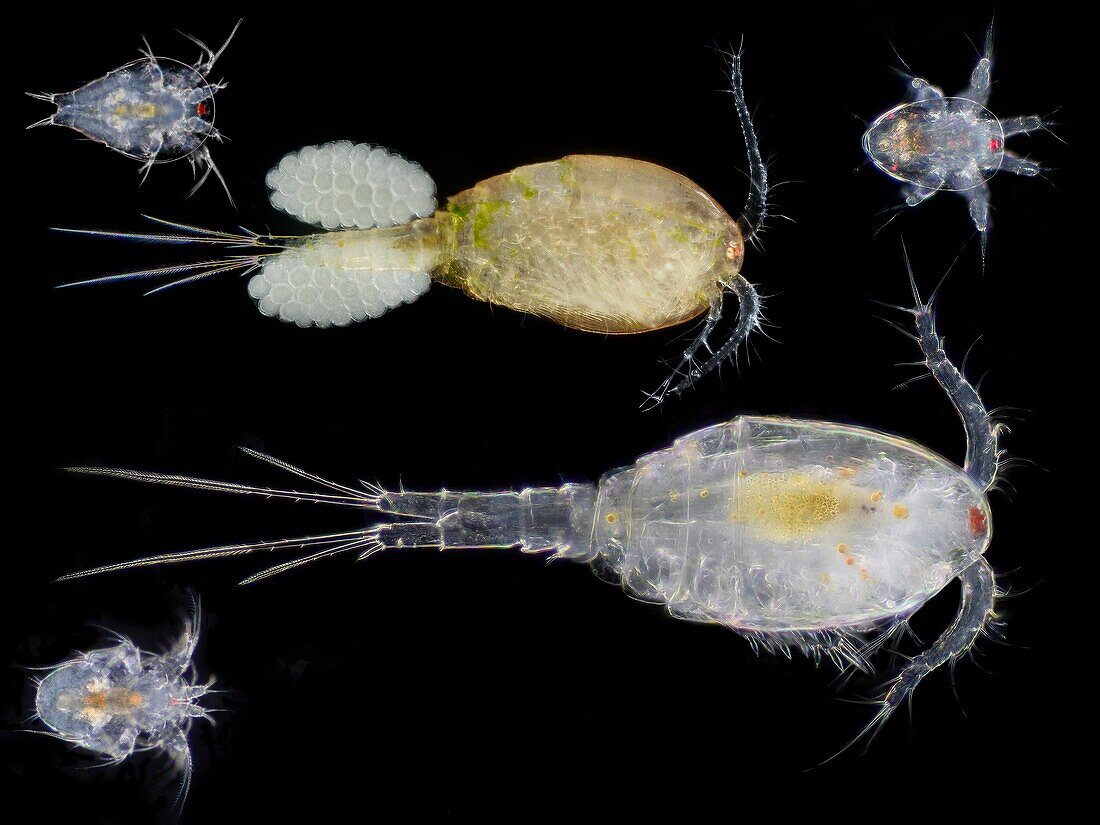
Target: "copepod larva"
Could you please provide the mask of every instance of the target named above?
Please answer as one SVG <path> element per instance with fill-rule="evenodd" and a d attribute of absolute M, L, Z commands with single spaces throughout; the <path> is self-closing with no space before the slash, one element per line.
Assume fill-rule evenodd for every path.
<path fill-rule="evenodd" d="M 760 322 L 760 298 L 741 273 L 745 243 L 760 232 L 766 213 L 767 178 L 742 90 L 740 55 L 731 55 L 731 88 L 748 151 L 752 185 L 741 224 L 696 184 L 680 174 L 651 163 L 619 157 L 578 155 L 522 167 L 483 181 L 453 197 L 437 212 L 434 181 L 421 167 L 381 148 L 344 141 L 304 148 L 283 158 L 267 175 L 271 204 L 295 217 L 333 231 L 299 237 L 216 232 L 159 220 L 179 233 L 167 235 L 64 230 L 126 239 L 280 249 L 89 279 L 77 284 L 185 275 L 152 291 L 234 270 L 252 273 L 247 289 L 263 314 L 305 327 L 342 326 L 378 316 L 425 293 L 433 279 L 462 290 L 470 297 L 550 319 L 569 328 L 605 334 L 631 334 L 663 329 L 706 315 L 702 330 L 685 351 L 674 371 L 649 398 L 655 402 L 683 392 L 730 357 Z M 738 298 L 739 314 L 727 341 L 712 346 L 708 338 L 720 320 L 727 293 Z"/>
<path fill-rule="evenodd" d="M 384 513 L 396 518 L 364 529 L 155 555 L 69 574 L 64 579 L 148 566 L 301 548 L 310 552 L 250 575 L 246 584 L 328 557 L 354 552 L 361 560 L 379 552 L 415 548 L 513 548 L 588 563 L 639 599 L 664 605 L 674 617 L 726 626 L 748 638 L 754 647 L 787 652 L 796 647 L 817 661 L 827 657 L 841 666 L 865 669 L 876 648 L 954 578 L 962 581 L 962 598 L 957 619 L 941 638 L 907 663 L 884 687 L 875 716 L 863 733 L 877 729 L 910 695 L 924 676 L 968 651 L 979 635 L 994 628 L 995 577 L 984 556 L 993 526 L 987 496 L 998 467 L 998 430 L 974 389 L 946 357 L 934 325 L 931 305 L 921 301 L 913 282 L 916 335 L 925 363 L 961 416 L 969 445 L 961 468 L 912 441 L 864 428 L 813 420 L 744 416 L 699 430 L 637 460 L 633 466 L 607 473 L 597 485 L 580 483 L 512 492 L 411 492 L 341 485 L 247 448 L 250 455 L 316 484 L 323 493 L 111 468 L 74 468 L 79 472 L 228 493 L 332 504 Z"/>
<path fill-rule="evenodd" d="M 116 645 L 78 653 L 71 659 L 40 669 L 46 675 L 32 677 L 36 687 L 35 712 L 32 718 L 44 724 L 48 730 L 31 730 L 58 739 L 101 756 L 105 765 L 119 764 L 136 752 L 158 750 L 167 754 L 181 777 L 173 808 L 181 811 L 191 784 L 192 760 L 187 736 L 194 718 L 210 719 L 210 711 L 197 702 L 210 691 L 213 681 L 195 683 L 192 660 L 200 633 L 201 611 L 199 599 L 192 595 L 192 608 L 178 642 L 162 655 L 141 650 L 129 638 L 113 632 Z"/>
<path fill-rule="evenodd" d="M 973 70 L 968 87 L 957 96 L 945 96 L 942 90 L 921 77 L 909 77 L 909 100 L 879 115 L 865 132 L 862 141 L 864 152 L 877 168 L 904 184 L 902 191 L 907 206 L 917 206 L 940 191 L 955 191 L 966 199 L 973 224 L 980 236 L 983 259 L 990 225 L 989 179 L 1000 170 L 1028 177 L 1040 175 L 1042 167 L 1034 161 L 1018 156 L 1005 147 L 1005 141 L 1012 136 L 1036 131 L 1050 125 L 1038 116 L 1021 116 L 1000 120 L 986 108 L 991 89 L 991 68 L 993 29 L 991 25 L 988 31 L 983 55 Z"/>
<path fill-rule="evenodd" d="M 89 138 L 142 163 L 140 172 L 143 181 L 153 165 L 187 157 L 198 180 L 188 195 L 198 190 L 213 171 L 232 201 L 227 185 L 213 162 L 208 145 L 208 139 L 222 140 L 222 136 L 214 126 L 215 106 L 213 96 L 227 84 L 208 82 L 207 76 L 243 21 L 239 21 L 219 50 L 214 51 L 196 38 L 184 34 L 202 49 L 199 60 L 193 65 L 154 55 L 147 43 L 142 58 L 115 69 L 71 92 L 59 93 L 28 93 L 31 97 L 52 103 L 57 107 L 54 113 L 28 127 L 55 125 L 70 127 Z"/>

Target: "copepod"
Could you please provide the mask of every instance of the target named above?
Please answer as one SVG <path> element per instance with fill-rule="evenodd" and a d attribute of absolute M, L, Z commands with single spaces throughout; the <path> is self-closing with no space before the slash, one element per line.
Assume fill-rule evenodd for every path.
<path fill-rule="evenodd" d="M 421 167 L 381 148 L 344 141 L 304 148 L 283 158 L 267 175 L 271 204 L 297 218 L 332 231 L 300 237 L 224 233 L 159 220 L 179 233 L 166 235 L 63 230 L 125 239 L 282 249 L 96 278 L 67 286 L 189 273 L 157 290 L 230 271 L 255 272 L 247 287 L 262 314 L 304 327 L 342 326 L 378 316 L 425 293 L 433 280 L 461 289 L 472 298 L 548 318 L 569 328 L 604 334 L 634 334 L 675 326 L 705 315 L 705 322 L 671 374 L 649 398 L 658 403 L 668 394 L 678 395 L 730 357 L 760 322 L 760 298 L 741 273 L 745 243 L 760 233 L 766 213 L 767 178 L 742 90 L 740 55 L 731 55 L 731 85 L 751 167 L 750 195 L 740 224 L 695 183 L 680 174 L 651 163 L 619 157 L 578 155 L 522 167 L 486 180 L 453 197 L 437 212 L 434 181 Z M 713 347 L 708 338 L 721 319 L 726 294 L 735 294 L 740 308 L 728 340 Z"/>
<path fill-rule="evenodd" d="M 215 51 L 190 35 L 183 35 L 203 49 L 199 59 L 194 65 L 154 55 L 147 43 L 142 58 L 115 69 L 71 92 L 59 93 L 28 93 L 31 97 L 55 104 L 56 112 L 26 128 L 50 125 L 67 126 L 90 139 L 141 162 L 140 173 L 143 181 L 154 164 L 187 158 L 196 176 L 202 175 L 188 194 L 194 194 L 214 172 L 232 202 L 226 183 L 211 157 L 207 140 L 223 138 L 214 125 L 215 108 L 214 97 L 226 84 L 208 82 L 207 76 L 243 21 L 238 22 L 220 49 Z"/>
<path fill-rule="evenodd" d="M 929 304 L 922 302 L 913 283 L 916 336 L 926 364 L 962 418 L 969 446 L 961 468 L 914 442 L 866 428 L 812 420 L 743 416 L 699 430 L 604 476 L 597 485 L 577 483 L 512 492 L 397 492 L 362 482 L 362 488 L 336 483 L 245 447 L 246 453 L 317 485 L 317 492 L 102 467 L 73 468 L 79 472 L 221 492 L 362 508 L 395 517 L 365 529 L 169 553 L 110 564 L 61 577 L 66 579 L 149 566 L 308 547 L 308 553 L 255 573 L 241 583 L 250 583 L 328 557 L 355 552 L 361 560 L 380 552 L 416 548 L 515 548 L 590 564 L 601 577 L 617 580 L 632 597 L 664 605 L 673 617 L 726 626 L 766 651 L 799 649 L 816 661 L 826 657 L 840 666 L 867 669 L 876 647 L 954 578 L 963 584 L 958 618 L 939 640 L 907 663 L 884 687 L 877 714 L 864 731 L 876 730 L 930 672 L 966 652 L 981 633 L 994 628 L 994 573 L 984 557 L 993 529 L 987 494 L 998 472 L 998 430 L 976 392 L 944 354 Z"/>
<path fill-rule="evenodd" d="M 879 115 L 865 132 L 862 139 L 863 150 L 876 167 L 901 183 L 906 206 L 917 206 L 940 191 L 957 192 L 967 201 L 972 222 L 979 235 L 984 259 L 991 219 L 988 180 L 999 171 L 1031 177 L 1041 174 L 1042 167 L 1032 160 L 1020 157 L 1006 148 L 1005 141 L 1012 136 L 1036 131 L 1050 125 L 1037 115 L 999 119 L 986 107 L 991 89 L 991 68 L 993 29 L 990 24 L 983 54 L 973 70 L 968 87 L 957 96 L 945 96 L 942 90 L 921 77 L 909 77 L 909 100 Z"/>
<path fill-rule="evenodd" d="M 45 676 L 34 678 L 36 691 L 34 719 L 44 724 L 48 730 L 35 730 L 101 756 L 103 765 L 117 765 L 139 751 L 158 750 L 167 754 L 181 777 L 173 808 L 181 811 L 191 784 L 192 760 L 187 736 L 194 718 L 210 719 L 211 711 L 197 702 L 212 689 L 213 679 L 205 683 L 195 683 L 192 660 L 200 634 L 201 610 L 199 599 L 192 594 L 192 607 L 179 640 L 163 655 L 140 650 L 128 637 L 112 632 L 116 645 L 77 653 L 73 658 L 39 670 L 47 671 Z"/>

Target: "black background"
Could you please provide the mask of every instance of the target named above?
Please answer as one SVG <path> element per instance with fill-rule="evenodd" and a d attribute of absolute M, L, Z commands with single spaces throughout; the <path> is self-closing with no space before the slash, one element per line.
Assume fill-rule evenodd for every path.
<path fill-rule="evenodd" d="M 144 33 L 158 55 L 194 58 L 175 26 L 218 43 L 237 17 L 194 6 L 161 13 L 43 14 L 13 27 L 6 108 L 8 226 L 5 311 L 9 473 L 0 657 L 14 664 L 48 664 L 98 642 L 94 621 L 126 631 L 153 649 L 171 639 L 184 585 L 202 592 L 208 619 L 197 665 L 230 692 L 212 699 L 230 711 L 192 731 L 197 774 L 185 821 L 328 821 L 339 814 L 388 821 L 402 815 L 735 815 L 750 798 L 783 812 L 805 803 L 872 815 L 961 793 L 984 805 L 1044 795 L 1056 806 L 1076 786 L 1068 743 L 1083 737 L 1078 677 L 1092 652 L 1070 619 L 1087 594 L 1092 539 L 1062 537 L 1087 499 L 1069 494 L 1057 453 L 1092 454 L 1062 369 L 1095 376 L 1073 320 L 1087 239 L 1082 233 L 1085 49 L 1080 20 L 1050 4 L 998 4 L 992 110 L 1002 117 L 1059 110 L 1057 133 L 1014 138 L 1009 145 L 1054 167 L 1047 180 L 998 176 L 992 183 L 995 225 L 984 275 L 963 199 L 943 194 L 874 235 L 899 195 L 895 184 L 861 162 L 861 125 L 902 98 L 891 42 L 914 69 L 951 93 L 965 87 L 992 9 L 980 4 L 852 4 L 806 12 L 782 3 L 721 14 L 680 6 L 629 15 L 641 28 L 603 27 L 575 10 L 457 11 L 452 19 L 422 6 L 351 12 L 314 7 L 251 14 L 213 74 L 231 85 L 217 96 L 217 124 L 230 140 L 213 150 L 240 208 L 235 213 L 214 181 L 189 201 L 186 163 L 159 166 L 139 189 L 135 163 L 62 129 L 20 130 L 49 111 L 21 90 L 69 90 L 133 58 Z M 267 558 L 142 571 L 58 585 L 48 580 L 69 570 L 152 552 L 356 526 L 359 514 L 66 476 L 53 468 L 90 462 L 269 483 L 284 481 L 234 449 L 247 443 L 341 481 L 362 477 L 412 488 L 489 489 L 589 480 L 691 430 L 747 412 L 847 421 L 905 435 L 959 461 L 965 444 L 958 419 L 931 380 L 895 391 L 916 348 L 884 324 L 873 300 L 906 301 L 901 235 L 927 292 L 961 252 L 941 294 L 939 321 L 956 362 L 980 335 L 967 367 L 989 406 L 1012 405 L 1007 450 L 1029 462 L 1007 476 L 1016 492 L 992 496 L 996 533 L 988 556 L 1016 597 L 1002 602 L 1009 644 L 984 643 L 957 671 L 957 700 L 944 670 L 918 689 L 912 722 L 899 712 L 863 757 L 852 753 L 806 773 L 849 739 L 872 709 L 839 701 L 869 694 L 873 680 L 837 689 L 831 669 L 755 654 L 728 630 L 680 623 L 600 582 L 583 567 L 496 551 L 390 553 L 358 566 L 342 558 L 242 589 L 233 584 Z M 678 331 L 605 339 L 478 303 L 439 285 L 414 305 L 347 329 L 301 330 L 259 316 L 235 275 L 144 299 L 138 284 L 58 293 L 52 285 L 111 271 L 187 259 L 187 251 L 55 235 L 48 225 L 141 229 L 140 212 L 214 227 L 297 233 L 304 229 L 267 205 L 263 174 L 288 150 L 339 138 L 383 144 L 424 165 L 444 196 L 515 166 L 574 153 L 618 154 L 653 161 L 688 175 L 736 215 L 745 199 L 744 154 L 718 51 L 745 37 L 746 91 L 772 171 L 776 213 L 763 252 L 749 249 L 743 273 L 764 292 L 776 342 L 757 335 L 751 359 L 650 414 L 637 406 L 684 344 Z M 118 769 L 77 771 L 89 761 L 56 741 L 7 731 L 0 740 L 2 796 L 19 810 L 100 822 L 143 822 L 165 804 L 158 763 L 139 756 Z M 23 671 L 4 667 L 0 711 L 14 730 L 32 701 Z M 914 625 L 926 641 L 946 627 L 958 601 L 954 584 L 929 603 Z"/>

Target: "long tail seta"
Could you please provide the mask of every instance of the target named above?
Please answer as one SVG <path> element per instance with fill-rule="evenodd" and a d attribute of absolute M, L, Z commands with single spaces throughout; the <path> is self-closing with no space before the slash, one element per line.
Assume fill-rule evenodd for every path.
<path fill-rule="evenodd" d="M 583 562 L 592 560 L 592 532 L 597 490 L 592 484 L 567 484 L 559 488 L 529 488 L 519 492 L 424 492 L 390 491 L 363 481 L 360 489 L 328 480 L 256 450 L 241 447 L 246 454 L 310 482 L 326 492 L 263 487 L 215 480 L 104 467 L 70 467 L 68 471 L 193 489 L 357 508 L 401 518 L 356 530 L 219 546 L 149 556 L 65 574 L 57 582 L 136 568 L 297 549 L 312 551 L 259 571 L 239 582 L 245 585 L 332 556 L 356 552 L 360 561 L 386 549 L 433 547 L 443 550 L 462 548 L 517 548 L 526 553 L 554 552 L 556 556 Z"/>
<path fill-rule="evenodd" d="M 283 158 L 266 176 L 272 205 L 297 219 L 332 231 L 300 236 L 262 235 L 243 228 L 238 232 L 223 232 L 146 216 L 150 220 L 173 231 L 164 234 L 61 228 L 57 231 L 114 239 L 165 244 L 202 244 L 259 251 L 87 279 L 62 286 L 86 286 L 138 279 L 168 279 L 146 295 L 232 271 L 252 276 L 247 288 L 262 314 L 304 327 L 342 326 L 380 316 L 396 306 L 414 301 L 431 286 L 430 275 L 440 256 L 437 227 L 431 218 L 436 206 L 434 182 L 420 166 L 378 147 L 342 141 L 302 149 Z"/>
<path fill-rule="evenodd" d="M 257 234 L 242 227 L 240 233 L 231 233 L 192 226 L 143 214 L 145 219 L 176 231 L 172 233 L 148 233 L 124 232 L 79 228 L 52 227 L 53 231 L 121 240 L 173 245 L 201 244 L 240 249 L 252 248 L 284 250 L 295 244 L 296 238 Z M 227 272 L 238 271 L 246 275 L 264 266 L 267 259 L 280 252 L 263 251 L 252 254 L 230 254 L 217 258 L 175 265 L 117 273 L 63 284 L 58 288 L 98 285 L 135 280 L 171 279 L 147 291 L 145 296 Z"/>

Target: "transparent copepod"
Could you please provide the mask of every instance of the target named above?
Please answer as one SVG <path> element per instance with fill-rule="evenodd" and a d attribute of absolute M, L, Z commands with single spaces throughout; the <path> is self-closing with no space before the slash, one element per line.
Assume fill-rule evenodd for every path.
<path fill-rule="evenodd" d="M 957 96 L 945 96 L 942 90 L 921 77 L 909 77 L 909 100 L 879 115 L 863 134 L 863 151 L 878 169 L 904 184 L 902 191 L 907 206 L 917 206 L 940 191 L 957 192 L 967 200 L 972 223 L 980 235 L 983 257 L 991 224 L 988 182 L 999 170 L 1030 177 L 1039 175 L 1043 169 L 1039 163 L 1019 156 L 1006 148 L 1006 138 L 1043 129 L 1051 124 L 1037 115 L 998 119 L 987 107 L 991 86 L 993 31 L 992 24 L 988 31 L 983 55 L 973 70 L 968 87 Z"/>
<path fill-rule="evenodd" d="M 731 55 L 731 87 L 748 150 L 752 184 L 743 219 L 734 221 L 698 184 L 662 166 L 620 157 L 576 155 L 514 169 L 455 195 L 437 212 L 434 182 L 421 167 L 379 147 L 345 141 L 307 147 L 286 156 L 266 177 L 272 205 L 297 218 L 333 231 L 300 237 L 215 232 L 160 220 L 179 234 L 164 235 L 65 230 L 128 239 L 260 248 L 261 252 L 91 279 L 79 284 L 184 275 L 168 287 L 232 270 L 257 271 L 247 287 L 262 313 L 302 327 L 342 326 L 378 316 L 425 293 L 433 280 L 464 290 L 470 297 L 550 319 L 569 328 L 605 334 L 631 334 L 663 329 L 705 315 L 703 329 L 684 352 L 675 370 L 650 397 L 653 402 L 681 393 L 733 355 L 760 321 L 760 297 L 741 273 L 745 243 L 760 233 L 766 213 L 767 178 L 742 90 L 740 55 Z M 727 341 L 712 345 L 709 339 L 722 316 L 726 294 L 737 296 L 739 312 Z"/>
<path fill-rule="evenodd" d="M 73 468 L 80 472 L 210 491 L 337 505 L 388 514 L 393 520 L 352 531 L 205 548 L 114 563 L 61 577 L 68 579 L 141 567 L 305 548 L 310 552 L 250 575 L 243 583 L 251 583 L 332 556 L 356 552 L 361 560 L 380 552 L 416 548 L 515 548 L 590 564 L 601 577 L 617 581 L 634 597 L 664 605 L 674 617 L 725 626 L 746 637 L 756 648 L 789 653 L 792 647 L 815 659 L 866 670 L 876 649 L 949 582 L 961 580 L 962 598 L 957 619 L 941 638 L 907 663 L 884 687 L 877 713 L 863 733 L 873 732 L 908 698 L 924 676 L 968 651 L 979 636 L 994 629 L 995 576 L 984 557 L 993 531 L 987 492 L 998 474 L 998 429 L 973 388 L 947 358 L 933 322 L 931 305 L 921 300 L 913 284 L 916 335 L 925 363 L 961 417 L 967 437 L 967 457 L 961 468 L 914 442 L 861 427 L 775 417 L 741 417 L 700 430 L 603 477 L 597 485 L 577 483 L 512 492 L 415 492 L 339 484 L 250 449 L 246 453 L 317 485 L 317 492 L 109 468 Z"/>
<path fill-rule="evenodd" d="M 192 608 L 178 642 L 162 655 L 141 650 L 129 638 L 113 632 L 117 645 L 77 653 L 73 658 L 40 670 L 46 675 L 33 677 L 36 687 L 34 718 L 49 730 L 34 730 L 101 756 L 103 765 L 116 765 L 138 752 L 156 750 L 168 755 L 180 777 L 173 808 L 182 810 L 191 784 L 192 762 L 187 735 L 194 718 L 211 719 L 211 710 L 202 707 L 198 701 L 211 690 L 213 679 L 205 683 L 195 682 L 192 660 L 199 637 L 201 618 L 200 601 L 192 595 Z"/>
<path fill-rule="evenodd" d="M 238 22 L 223 45 L 216 52 L 194 37 L 184 34 L 202 49 L 200 59 L 194 65 L 154 55 L 147 43 L 142 58 L 115 69 L 71 92 L 57 93 L 27 93 L 32 97 L 52 103 L 57 107 L 54 113 L 28 127 L 56 125 L 72 128 L 90 139 L 141 162 L 142 181 L 155 164 L 187 158 L 198 180 L 188 195 L 198 190 L 213 171 L 232 201 L 227 185 L 212 159 L 207 141 L 223 139 L 215 125 L 215 94 L 226 86 L 225 82 L 209 82 L 207 76 L 243 21 Z"/>

